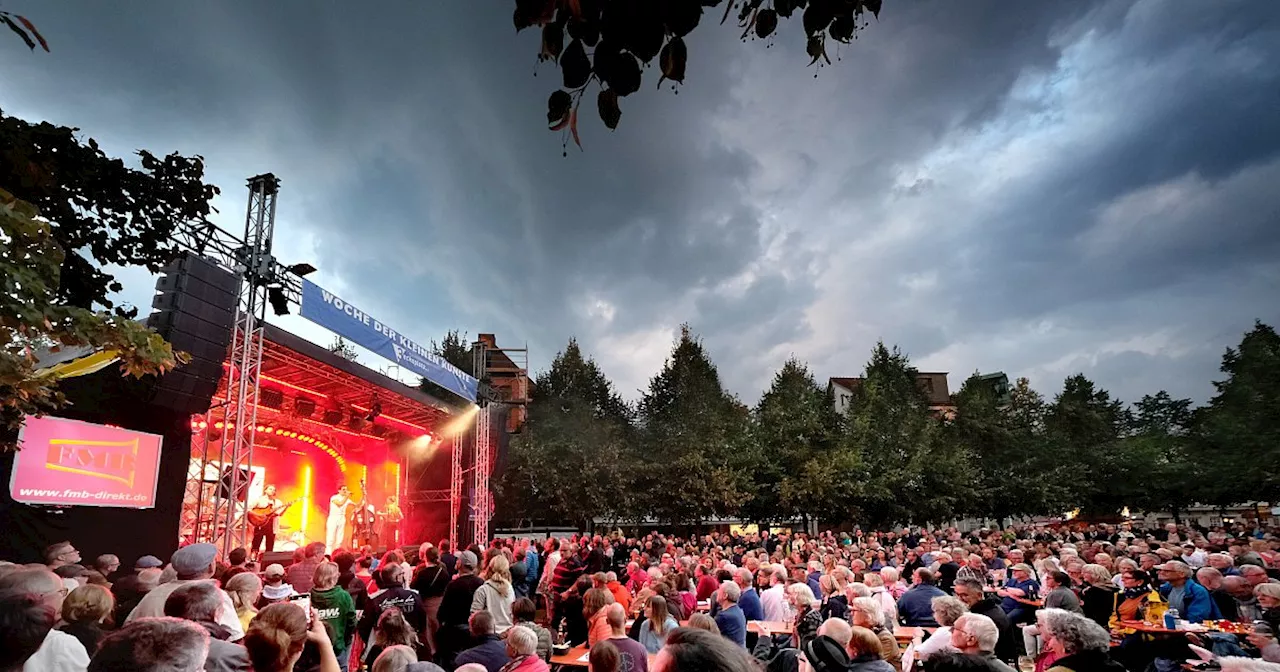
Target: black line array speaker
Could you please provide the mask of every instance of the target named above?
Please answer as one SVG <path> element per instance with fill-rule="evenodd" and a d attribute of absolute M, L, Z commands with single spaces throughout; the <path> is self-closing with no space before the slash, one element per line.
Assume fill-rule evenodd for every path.
<path fill-rule="evenodd" d="M 235 309 L 238 298 L 238 276 L 193 253 L 185 252 L 164 268 L 157 282 L 152 307 L 157 310 L 147 318 L 147 324 L 170 342 L 175 350 L 190 353 L 191 361 L 160 377 L 152 390 L 151 403 L 187 414 L 206 413 L 223 374 L 223 366 L 232 337 Z"/>

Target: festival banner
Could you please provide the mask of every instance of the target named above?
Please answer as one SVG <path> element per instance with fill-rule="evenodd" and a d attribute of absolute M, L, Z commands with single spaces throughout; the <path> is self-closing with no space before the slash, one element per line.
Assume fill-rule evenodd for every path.
<path fill-rule="evenodd" d="M 470 401 L 476 401 L 478 383 L 475 378 L 463 372 L 442 358 L 342 299 L 303 278 L 300 314 L 307 319 L 385 358 Z"/>
<path fill-rule="evenodd" d="M 91 506 L 133 508 L 154 508 L 162 442 L 162 436 L 96 424 L 47 416 L 42 418 L 27 417 L 19 436 L 20 451 L 15 454 L 9 492 L 15 501 L 29 504 L 63 506 Z"/>

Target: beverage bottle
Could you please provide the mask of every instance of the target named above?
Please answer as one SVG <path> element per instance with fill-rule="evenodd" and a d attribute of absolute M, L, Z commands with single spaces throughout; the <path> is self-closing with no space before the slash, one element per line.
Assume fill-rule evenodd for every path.
<path fill-rule="evenodd" d="M 1163 619 L 1165 628 L 1171 630 L 1175 630 L 1176 628 L 1179 614 L 1177 609 L 1170 608 L 1165 613 Z"/>

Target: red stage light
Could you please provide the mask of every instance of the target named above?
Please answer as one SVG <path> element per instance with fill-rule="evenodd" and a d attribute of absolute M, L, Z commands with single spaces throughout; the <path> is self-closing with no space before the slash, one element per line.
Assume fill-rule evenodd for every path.
<path fill-rule="evenodd" d="M 208 425 L 206 421 L 201 421 L 199 424 L 200 429 L 206 429 Z"/>
<path fill-rule="evenodd" d="M 255 430 L 259 432 L 264 432 L 266 431 L 266 427 L 262 425 L 258 425 Z"/>
<path fill-rule="evenodd" d="M 218 429 L 223 429 L 224 427 L 224 423 L 220 421 L 215 423 L 215 428 Z"/>

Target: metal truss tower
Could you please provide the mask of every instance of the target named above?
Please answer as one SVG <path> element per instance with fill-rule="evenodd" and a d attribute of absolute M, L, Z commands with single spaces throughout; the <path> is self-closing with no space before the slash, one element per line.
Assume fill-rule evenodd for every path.
<path fill-rule="evenodd" d="M 461 497 L 463 476 L 462 469 L 462 454 L 465 444 L 463 434 L 459 434 L 452 439 L 451 458 L 451 477 L 449 493 L 450 516 L 449 539 L 452 552 L 456 553 L 460 552 L 458 533 L 458 519 L 461 506 Z"/>
<path fill-rule="evenodd" d="M 491 462 L 491 445 L 490 441 L 491 411 L 492 406 L 486 406 L 478 412 L 473 433 L 475 450 L 473 473 L 473 491 L 471 501 L 473 527 L 472 532 L 473 542 L 483 546 L 487 545 L 489 537 L 489 522 L 493 512 L 490 488 Z"/>
<path fill-rule="evenodd" d="M 199 438 L 193 436 L 192 457 L 201 461 L 189 471 L 188 498 L 184 503 L 182 531 L 191 530 L 193 541 L 211 542 L 219 547 L 225 557 L 233 548 L 249 546 L 246 507 L 253 505 L 247 501 L 257 424 L 257 404 L 263 349 L 262 327 L 265 317 L 268 284 L 281 282 L 282 274 L 271 254 L 279 180 L 270 173 L 248 179 L 249 196 L 244 237 L 236 249 L 228 250 L 224 235 L 215 227 L 185 233 L 178 242 L 203 254 L 206 244 L 219 254 L 222 264 L 233 265 L 241 280 L 229 358 L 225 402 L 213 408 L 201 420 L 206 424 Z M 222 440 L 212 447 L 205 432 L 214 425 L 216 415 L 225 428 Z M 210 480 L 210 467 L 217 478 Z M 186 511 L 193 503 L 195 512 Z"/>

